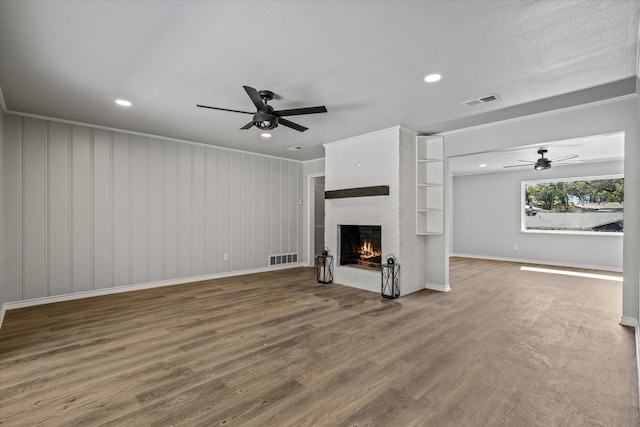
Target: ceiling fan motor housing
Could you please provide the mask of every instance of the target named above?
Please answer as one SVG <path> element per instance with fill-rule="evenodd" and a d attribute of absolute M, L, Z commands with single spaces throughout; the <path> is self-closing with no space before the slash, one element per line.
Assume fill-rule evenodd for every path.
<path fill-rule="evenodd" d="M 264 112 L 259 112 L 254 115 L 253 121 L 254 125 L 260 129 L 265 130 L 272 130 L 278 126 L 278 120 L 277 116 Z"/>

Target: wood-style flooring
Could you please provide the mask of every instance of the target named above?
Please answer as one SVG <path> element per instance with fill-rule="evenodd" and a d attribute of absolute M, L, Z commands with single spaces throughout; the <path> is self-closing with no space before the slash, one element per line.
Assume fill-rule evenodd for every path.
<path fill-rule="evenodd" d="M 299 268 L 91 298 L 8 311 L 0 333 L 0 424 L 12 426 L 497 426 L 639 426 L 634 330 L 618 324 L 621 307 L 621 282 L 521 271 L 518 263 L 451 258 L 451 293 L 442 293 L 425 290 L 396 300 L 382 299 L 378 294 L 342 286 L 316 284 L 313 269 Z"/>

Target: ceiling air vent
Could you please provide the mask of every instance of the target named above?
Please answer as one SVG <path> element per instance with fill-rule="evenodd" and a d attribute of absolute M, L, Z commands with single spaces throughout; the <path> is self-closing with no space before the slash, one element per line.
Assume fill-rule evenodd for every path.
<path fill-rule="evenodd" d="M 479 98 L 463 102 L 463 104 L 467 105 L 468 107 L 473 106 L 490 102 L 500 99 L 500 97 L 496 94 L 491 94 L 486 96 Z"/>

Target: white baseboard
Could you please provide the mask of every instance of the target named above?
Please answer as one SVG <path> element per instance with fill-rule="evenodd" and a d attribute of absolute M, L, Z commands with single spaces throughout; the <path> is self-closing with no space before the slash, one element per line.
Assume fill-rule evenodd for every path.
<path fill-rule="evenodd" d="M 447 292 L 451 291 L 450 285 L 448 284 L 435 284 L 427 282 L 426 284 L 425 282 L 425 289 L 433 290 L 443 292 Z"/>
<path fill-rule="evenodd" d="M 492 260 L 532 264 L 537 264 L 564 267 L 600 270 L 604 271 L 623 272 L 622 268 L 607 266 L 561 262 L 550 260 L 543 260 L 520 258 L 503 257 L 483 255 L 452 253 L 451 252 L 450 257 L 457 257 Z"/>
<path fill-rule="evenodd" d="M 306 267 L 306 265 L 300 262 L 283 265 L 236 271 L 219 273 L 158 281 L 88 291 L 32 299 L 5 303 L 0 308 L 0 329 L 2 325 L 6 311 L 14 309 L 53 303 L 93 297 L 119 293 L 176 285 L 207 280 L 237 276 L 300 267 Z"/>

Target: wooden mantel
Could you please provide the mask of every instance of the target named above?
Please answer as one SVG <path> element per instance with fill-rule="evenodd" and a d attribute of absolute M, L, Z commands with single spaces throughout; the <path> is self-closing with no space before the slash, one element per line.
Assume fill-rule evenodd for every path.
<path fill-rule="evenodd" d="M 389 196 L 389 185 L 384 186 L 378 186 L 364 187 L 325 191 L 325 199 L 353 198 L 359 197 L 380 196 Z"/>

